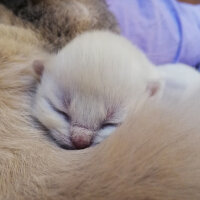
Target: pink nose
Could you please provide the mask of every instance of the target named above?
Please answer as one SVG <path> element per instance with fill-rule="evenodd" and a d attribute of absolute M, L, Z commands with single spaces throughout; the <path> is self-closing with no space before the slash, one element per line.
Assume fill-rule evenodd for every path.
<path fill-rule="evenodd" d="M 76 136 L 72 136 L 71 139 L 74 146 L 78 149 L 83 149 L 89 147 L 91 143 L 91 137 L 90 137 L 86 135 L 74 135 Z"/>
<path fill-rule="evenodd" d="M 71 136 L 71 140 L 76 149 L 83 149 L 89 147 L 91 143 L 92 139 L 92 132 L 89 130 L 84 128 L 78 127 L 73 127 L 72 130 L 71 134 L 72 134 Z"/>

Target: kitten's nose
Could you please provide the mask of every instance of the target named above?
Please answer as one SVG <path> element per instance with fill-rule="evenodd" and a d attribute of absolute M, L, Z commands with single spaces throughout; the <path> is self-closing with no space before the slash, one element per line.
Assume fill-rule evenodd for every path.
<path fill-rule="evenodd" d="M 93 132 L 87 129 L 79 127 L 73 127 L 71 131 L 72 136 L 71 134 L 71 140 L 76 149 L 83 149 L 89 147 L 91 143 L 92 139 Z"/>

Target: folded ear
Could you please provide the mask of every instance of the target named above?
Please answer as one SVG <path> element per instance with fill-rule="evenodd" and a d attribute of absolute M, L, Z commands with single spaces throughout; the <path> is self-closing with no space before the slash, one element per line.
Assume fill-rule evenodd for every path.
<path fill-rule="evenodd" d="M 164 81 L 162 79 L 159 79 L 155 80 L 150 80 L 147 84 L 147 85 L 146 89 L 150 97 L 151 97 L 156 95 L 163 90 L 164 85 Z"/>
<path fill-rule="evenodd" d="M 32 66 L 35 73 L 40 79 L 42 75 L 44 70 L 44 64 L 42 60 L 37 60 L 33 61 L 33 62 Z"/>

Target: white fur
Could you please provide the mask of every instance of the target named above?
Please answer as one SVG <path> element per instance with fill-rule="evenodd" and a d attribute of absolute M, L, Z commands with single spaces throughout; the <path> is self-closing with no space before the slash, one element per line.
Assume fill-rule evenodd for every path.
<path fill-rule="evenodd" d="M 106 123 L 121 124 L 131 106 L 137 107 L 149 94 L 147 89 L 148 84 L 155 83 L 159 86 L 160 82 L 160 77 L 154 66 L 148 61 L 144 54 L 122 37 L 113 33 L 102 31 L 95 31 L 82 34 L 65 47 L 56 55 L 51 58 L 46 64 L 44 72 L 37 93 L 34 108 L 34 113 L 40 122 L 50 130 L 51 135 L 59 144 L 64 145 L 68 148 L 75 148 L 70 140 L 74 131 L 74 126 L 81 127 L 82 133 L 74 133 L 78 138 L 79 142 L 86 142 L 84 139 L 88 141 L 88 134 L 92 136 L 90 144 L 83 145 L 84 147 L 101 142 L 104 139 L 110 134 L 110 129 L 106 130 L 106 128 L 102 129 L 101 125 Z M 70 116 L 71 121 L 66 121 L 63 116 L 54 110 L 47 101 L 47 98 L 56 109 L 66 113 Z"/>
<path fill-rule="evenodd" d="M 165 87 L 163 91 L 165 96 L 161 97 L 168 100 L 172 98 L 177 100 L 176 101 L 184 101 L 189 98 L 196 93 L 199 88 L 200 84 L 200 73 L 196 70 L 194 69 L 190 66 L 183 64 L 166 64 L 168 65 L 163 65 L 158 67 L 158 69 L 162 77 L 165 82 Z"/>

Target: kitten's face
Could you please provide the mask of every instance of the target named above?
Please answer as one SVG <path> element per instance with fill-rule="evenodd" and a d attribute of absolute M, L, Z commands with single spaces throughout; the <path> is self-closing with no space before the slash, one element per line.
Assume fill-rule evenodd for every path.
<path fill-rule="evenodd" d="M 143 53 L 140 59 L 140 52 L 135 52 L 125 40 L 113 34 L 94 35 L 96 34 L 90 32 L 89 39 L 87 35 L 76 39 L 59 53 L 47 62 L 43 74 L 39 66 L 35 68 L 36 73 L 41 75 L 41 80 L 39 84 L 33 109 L 35 117 L 49 130 L 50 134 L 58 144 L 68 149 L 82 149 L 99 143 L 110 135 L 123 121 L 126 116 L 130 106 L 137 106 L 146 90 L 149 76 L 148 70 L 144 73 L 144 66 L 149 63 L 144 60 Z M 105 42 L 104 44 L 99 40 L 100 36 Z M 124 51 L 121 45 L 127 46 Z"/>
<path fill-rule="evenodd" d="M 36 100 L 34 108 L 34 114 L 45 127 L 49 129 L 50 134 L 59 145 L 68 149 L 80 149 L 85 148 L 92 145 L 98 144 L 106 138 L 121 124 L 124 119 L 126 111 L 124 105 L 117 105 L 117 103 L 122 103 L 115 100 L 112 101 L 106 98 L 96 95 L 84 94 L 79 91 L 74 90 L 69 88 L 66 90 L 59 86 L 59 84 L 52 80 L 48 76 L 48 80 L 42 81 L 41 86 L 39 86 Z"/>

